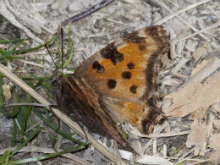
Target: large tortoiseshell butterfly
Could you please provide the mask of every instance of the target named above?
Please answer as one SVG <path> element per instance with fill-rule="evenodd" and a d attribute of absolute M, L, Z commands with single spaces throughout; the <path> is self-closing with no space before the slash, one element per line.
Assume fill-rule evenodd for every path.
<path fill-rule="evenodd" d="M 114 42 L 105 47 L 90 57 L 77 68 L 74 74 L 66 78 L 58 77 L 53 83 L 54 88 L 57 101 L 59 107 L 66 112 L 73 115 L 80 122 L 87 126 L 90 131 L 113 138 L 123 146 L 129 148 L 128 141 L 122 137 L 120 129 L 117 126 L 117 122 L 127 122 L 136 127 L 143 133 L 147 133 L 151 132 L 155 124 L 165 119 L 165 117 L 159 105 L 158 86 L 157 81 L 158 75 L 161 65 L 161 57 L 169 51 L 169 43 L 164 28 L 161 26 L 151 26 L 129 34 Z"/>

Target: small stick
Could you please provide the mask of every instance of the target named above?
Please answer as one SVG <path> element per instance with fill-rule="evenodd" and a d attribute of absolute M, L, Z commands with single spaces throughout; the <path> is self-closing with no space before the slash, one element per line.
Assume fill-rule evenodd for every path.
<path fill-rule="evenodd" d="M 58 68 L 58 67 L 55 62 L 50 51 L 46 42 L 44 42 L 44 45 L 51 58 L 53 63 L 56 68 Z"/>
<path fill-rule="evenodd" d="M 90 15 L 95 12 L 106 6 L 115 1 L 116 0 L 103 0 L 103 1 L 93 6 L 87 10 L 82 12 L 83 13 L 80 13 L 61 22 L 61 25 L 64 26 L 65 26 L 71 22 L 75 22 L 89 15 Z"/>
<path fill-rule="evenodd" d="M 63 67 L 64 63 L 63 65 L 64 62 L 64 58 L 63 60 L 64 56 L 64 51 L 63 42 L 64 38 L 63 40 L 64 37 L 63 32 L 63 27 L 61 27 L 61 51 L 62 55 L 61 53 L 62 63 L 62 78 L 63 76 L 63 69 L 64 69 Z"/>

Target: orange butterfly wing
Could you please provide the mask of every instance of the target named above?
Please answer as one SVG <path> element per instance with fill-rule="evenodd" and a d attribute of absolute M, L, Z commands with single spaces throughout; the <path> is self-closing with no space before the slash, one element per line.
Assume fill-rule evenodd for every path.
<path fill-rule="evenodd" d="M 132 33 L 119 40 L 112 43 L 95 54 L 91 59 L 87 60 L 90 64 L 89 68 L 84 73 L 79 73 L 85 78 L 96 88 L 98 92 L 102 94 L 104 105 L 106 105 L 105 110 L 112 114 L 111 116 L 120 121 L 126 120 L 138 128 L 142 132 L 148 132 L 147 128 L 151 124 L 143 123 L 146 118 L 150 117 L 149 106 L 151 103 L 157 101 L 157 75 L 161 64 L 160 61 L 161 56 L 168 51 L 169 45 L 165 32 L 162 26 L 152 26 Z M 156 104 L 151 107 L 154 109 L 161 110 Z M 147 127 L 143 127 L 143 124 L 147 124 Z M 108 97 L 108 102 L 104 100 Z M 149 105 L 148 100 L 151 102 Z M 84 66 L 88 66 L 86 63 Z M 154 122 L 153 120 L 148 122 Z"/>
<path fill-rule="evenodd" d="M 161 56 L 167 52 L 169 48 L 169 43 L 166 36 L 165 31 L 162 26 L 151 26 L 129 34 L 121 39 L 110 44 L 83 62 L 73 75 L 66 79 L 59 80 L 61 95 L 64 98 L 59 100 L 60 103 L 75 115 L 77 120 L 81 121 L 91 130 L 111 137 L 121 143 L 124 147 L 129 148 L 129 146 L 125 139 L 121 136 L 120 131 L 117 127 L 117 122 L 128 122 L 137 127 L 142 132 L 146 133 L 153 128 L 154 124 L 164 118 L 158 104 L 158 91 L 157 78 L 161 63 L 160 60 Z"/>

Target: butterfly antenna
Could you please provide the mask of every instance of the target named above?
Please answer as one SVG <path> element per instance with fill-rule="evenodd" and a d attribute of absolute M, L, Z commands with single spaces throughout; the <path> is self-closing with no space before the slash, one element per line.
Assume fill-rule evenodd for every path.
<path fill-rule="evenodd" d="M 54 65 L 56 69 L 52 77 L 54 77 L 55 73 L 56 74 L 58 67 L 55 62 L 53 58 L 52 59 L 52 55 L 50 51 L 46 42 L 44 42 L 44 45 L 48 52 L 48 53 L 50 56 Z"/>
<path fill-rule="evenodd" d="M 63 27 L 61 27 L 61 55 L 62 67 L 61 65 L 62 69 L 62 77 L 63 75 L 63 68 L 64 62 L 63 64 L 64 60 L 63 57 L 64 59 L 64 54 L 63 41 L 63 35 L 64 37 L 63 32 Z"/>

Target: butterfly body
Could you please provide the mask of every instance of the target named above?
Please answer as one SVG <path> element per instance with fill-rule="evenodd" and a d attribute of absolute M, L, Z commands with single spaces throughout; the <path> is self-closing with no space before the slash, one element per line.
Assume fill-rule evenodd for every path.
<path fill-rule="evenodd" d="M 58 104 L 62 110 L 76 117 L 75 119 L 87 126 L 89 130 L 112 138 L 119 142 L 124 147 L 129 148 L 127 141 L 123 138 L 117 125 L 118 122 L 128 122 L 139 129 L 143 133 L 148 133 L 153 130 L 153 126 L 165 118 L 159 105 L 158 87 L 157 80 L 158 74 L 161 64 L 161 56 L 165 54 L 169 48 L 169 43 L 166 36 L 165 31 L 162 26 L 151 26 L 129 34 L 122 38 L 110 44 L 93 55 L 89 58 L 77 68 L 74 74 L 67 78 L 58 78 L 53 83 Z"/>

